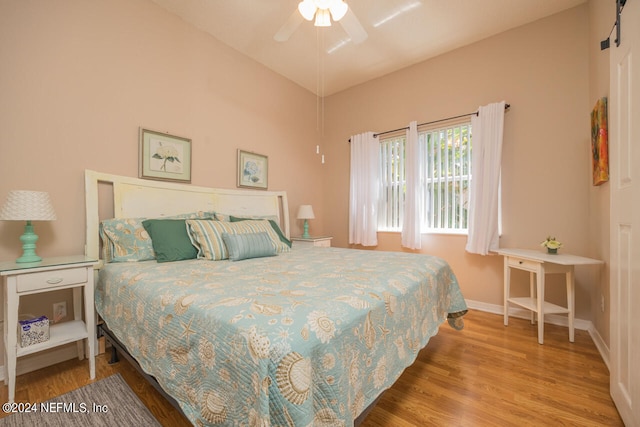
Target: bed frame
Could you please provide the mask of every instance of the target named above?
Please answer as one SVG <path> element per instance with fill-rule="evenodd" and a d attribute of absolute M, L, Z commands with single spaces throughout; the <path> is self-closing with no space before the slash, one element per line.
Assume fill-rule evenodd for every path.
<path fill-rule="evenodd" d="M 283 191 L 271 191 L 224 189 L 209 188 L 169 182 L 146 180 L 85 170 L 86 237 L 85 254 L 93 259 L 100 259 L 99 223 L 102 219 L 115 218 L 162 217 L 197 211 L 210 211 L 239 216 L 276 216 L 283 232 L 288 237 L 290 237 L 288 195 Z M 128 352 L 126 348 L 111 332 L 107 326 L 98 322 L 97 337 L 105 336 L 112 346 L 111 364 L 118 361 L 118 353 L 124 356 L 167 400 L 173 406 L 181 412 L 180 407 L 176 400 L 162 389 L 155 378 L 144 372 L 137 362 Z M 366 408 L 353 423 L 359 426 L 380 398 L 380 395 L 370 406 Z"/>

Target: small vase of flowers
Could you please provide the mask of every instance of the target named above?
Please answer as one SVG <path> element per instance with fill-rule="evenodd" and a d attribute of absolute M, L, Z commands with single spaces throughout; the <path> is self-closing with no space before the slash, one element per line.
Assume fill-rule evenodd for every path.
<path fill-rule="evenodd" d="M 558 249 L 562 246 L 562 243 L 558 241 L 555 237 L 548 236 L 545 241 L 541 242 L 541 246 L 546 247 L 549 254 L 557 254 Z"/>

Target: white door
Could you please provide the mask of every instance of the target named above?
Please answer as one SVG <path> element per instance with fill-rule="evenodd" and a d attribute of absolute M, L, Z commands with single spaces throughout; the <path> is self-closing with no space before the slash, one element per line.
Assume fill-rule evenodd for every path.
<path fill-rule="evenodd" d="M 610 51 L 610 93 L 609 108 L 611 219 L 611 247 L 610 270 L 611 304 L 611 345 L 610 356 L 611 364 L 610 381 L 611 395 L 626 426 L 640 426 L 640 24 L 640 0 L 627 0 L 621 19 L 621 45 L 616 46 L 612 39 Z"/>

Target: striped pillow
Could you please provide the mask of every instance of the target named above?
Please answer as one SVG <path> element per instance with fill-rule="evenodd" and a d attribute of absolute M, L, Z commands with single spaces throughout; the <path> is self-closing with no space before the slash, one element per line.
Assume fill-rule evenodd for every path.
<path fill-rule="evenodd" d="M 224 232 L 232 235 L 263 232 L 268 235 L 272 243 L 276 253 L 286 252 L 291 251 L 289 247 L 281 241 L 267 220 L 249 220 L 235 223 L 221 221 L 209 220 L 188 220 L 186 221 L 191 241 L 198 249 L 198 259 L 221 260 L 228 259 L 229 255 L 222 236 Z"/>
<path fill-rule="evenodd" d="M 222 237 L 228 252 L 230 261 L 236 261 L 253 258 L 275 256 L 276 250 L 269 235 L 265 232 L 240 234 L 231 234 L 224 232 Z"/>

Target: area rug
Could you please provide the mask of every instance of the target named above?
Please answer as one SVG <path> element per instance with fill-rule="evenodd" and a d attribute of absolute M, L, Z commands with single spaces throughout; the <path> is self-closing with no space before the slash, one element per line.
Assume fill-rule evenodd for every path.
<path fill-rule="evenodd" d="M 0 427 L 12 427 L 49 426 L 56 427 L 121 426 L 161 426 L 158 422 L 130 388 L 118 373 L 109 377 L 44 402 L 35 402 L 36 411 L 19 413 L 18 409 L 25 411 L 35 409 L 31 404 L 15 407 L 16 412 L 0 420 Z M 3 407 L 4 412 L 11 408 Z"/>

